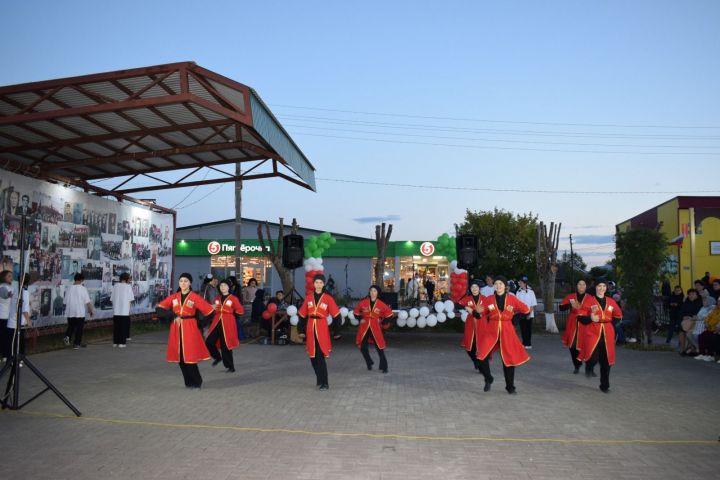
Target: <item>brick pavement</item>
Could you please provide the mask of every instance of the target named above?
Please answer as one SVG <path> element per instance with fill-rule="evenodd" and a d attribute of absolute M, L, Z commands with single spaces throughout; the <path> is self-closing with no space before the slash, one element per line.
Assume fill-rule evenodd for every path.
<path fill-rule="evenodd" d="M 101 343 L 78 351 L 66 350 L 36 355 L 30 359 L 83 411 L 83 419 L 65 418 L 72 413 L 49 392 L 19 413 L 0 413 L 0 459 L 4 478 L 57 479 L 133 478 L 356 479 L 457 478 L 493 479 L 598 478 L 708 478 L 717 474 L 720 463 L 720 419 L 716 411 L 720 394 L 720 365 L 680 358 L 676 353 L 618 350 L 618 364 L 612 371 L 610 395 L 598 391 L 598 380 L 571 374 L 570 358 L 557 336 L 536 336 L 531 361 L 516 371 L 517 396 L 505 394 L 499 358 L 491 365 L 496 381 L 490 393 L 482 393 L 482 380 L 459 345 L 460 335 L 418 333 L 388 335 L 390 374 L 367 370 L 349 335 L 336 345 L 329 361 L 330 391 L 316 391 L 313 373 L 303 347 L 244 345 L 235 351 L 237 374 L 226 374 L 221 366 L 200 365 L 204 380 L 202 391 L 185 390 L 178 366 L 163 363 L 165 334 L 143 334 L 124 351 Z M 580 443 L 585 440 L 606 441 L 643 440 L 700 440 L 708 444 L 656 444 Z M 32 375 L 25 371 L 23 393 L 26 398 L 40 387 Z M 332 432 L 337 434 L 310 435 L 302 432 Z"/>

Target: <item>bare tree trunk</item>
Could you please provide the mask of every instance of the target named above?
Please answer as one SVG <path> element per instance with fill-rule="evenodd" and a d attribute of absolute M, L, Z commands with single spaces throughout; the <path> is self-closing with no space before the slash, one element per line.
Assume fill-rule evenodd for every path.
<path fill-rule="evenodd" d="M 267 221 L 264 223 L 267 240 L 266 244 L 262 228 L 263 224 L 259 224 L 257 229 L 258 239 L 262 249 L 263 255 L 271 261 L 277 272 L 280 278 L 284 295 L 288 296 L 292 294 L 294 286 L 291 271 L 283 266 L 282 258 L 283 254 L 284 221 L 281 217 L 279 220 L 279 229 L 278 233 L 277 246 L 272 243 L 269 225 Z M 298 225 L 294 218 L 291 229 L 294 234 L 298 231 Z"/>
<path fill-rule="evenodd" d="M 542 296 L 544 305 L 546 325 L 546 330 L 556 333 L 558 332 L 557 326 L 554 319 L 554 306 L 555 284 L 556 274 L 558 269 L 557 264 L 557 252 L 561 227 L 561 223 L 556 225 L 551 221 L 549 233 L 546 225 L 541 221 L 537 227 L 536 262 L 538 277 L 540 281 Z"/>
<path fill-rule="evenodd" d="M 390 239 L 393 227 L 391 223 L 386 230 L 386 224 L 382 223 L 381 225 L 376 225 L 375 232 L 378 255 L 375 267 L 375 284 L 379 286 L 379 288 L 384 290 L 384 267 L 386 256 L 386 249 Z"/>

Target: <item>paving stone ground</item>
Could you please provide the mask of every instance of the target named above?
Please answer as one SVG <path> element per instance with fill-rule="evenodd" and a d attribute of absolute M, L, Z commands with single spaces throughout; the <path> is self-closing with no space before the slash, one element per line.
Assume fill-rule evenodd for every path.
<path fill-rule="evenodd" d="M 617 366 L 612 370 L 610 395 L 598 391 L 598 380 L 573 374 L 569 356 L 557 336 L 535 336 L 531 361 L 516 371 L 517 396 L 505 394 L 499 357 L 491 365 L 496 381 L 491 392 L 482 393 L 483 380 L 459 345 L 460 335 L 423 333 L 388 334 L 390 374 L 367 370 L 349 335 L 335 345 L 329 363 L 331 390 L 319 392 L 303 346 L 242 345 L 235 353 L 237 373 L 229 374 L 205 361 L 200 367 L 205 381 L 201 391 L 185 389 L 178 366 L 164 363 L 165 333 L 138 336 L 126 350 L 114 349 L 108 344 L 93 344 L 82 350 L 65 350 L 35 355 L 30 358 L 84 414 L 79 420 L 50 392 L 19 412 L 0 412 L 0 459 L 2 478 L 53 479 L 387 479 L 578 479 L 717 478 L 720 467 L 720 365 L 686 359 L 669 352 L 640 352 L 619 348 Z M 26 399 L 40 389 L 40 383 L 24 368 L 22 397 Z"/>

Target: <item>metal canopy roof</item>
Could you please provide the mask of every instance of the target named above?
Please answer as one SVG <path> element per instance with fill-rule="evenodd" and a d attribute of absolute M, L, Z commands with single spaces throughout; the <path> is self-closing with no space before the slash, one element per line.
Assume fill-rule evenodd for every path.
<path fill-rule="evenodd" d="M 253 89 L 190 62 L 183 62 L 142 68 L 0 87 L 0 167 L 33 176 L 64 181 L 107 195 L 124 195 L 137 192 L 236 181 L 237 177 L 216 167 L 243 162 L 242 180 L 279 177 L 315 191 L 314 168 Z M 101 179 L 117 179 L 112 189 L 99 189 L 90 182 Z M 177 170 L 175 179 L 159 178 L 155 173 Z M 214 178 L 208 179 L 206 169 L 212 169 Z M 206 173 L 205 177 L 198 179 L 201 169 Z"/>

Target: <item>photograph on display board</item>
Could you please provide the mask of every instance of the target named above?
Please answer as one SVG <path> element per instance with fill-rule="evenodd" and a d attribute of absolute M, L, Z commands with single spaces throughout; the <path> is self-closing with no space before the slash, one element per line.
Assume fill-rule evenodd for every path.
<path fill-rule="evenodd" d="M 101 237 L 90 237 L 87 241 L 87 258 L 94 260 L 100 260 L 101 248 Z"/>
<path fill-rule="evenodd" d="M 117 225 L 117 217 L 116 213 L 109 213 L 108 216 L 108 228 L 107 233 L 112 235 L 116 235 Z"/>

